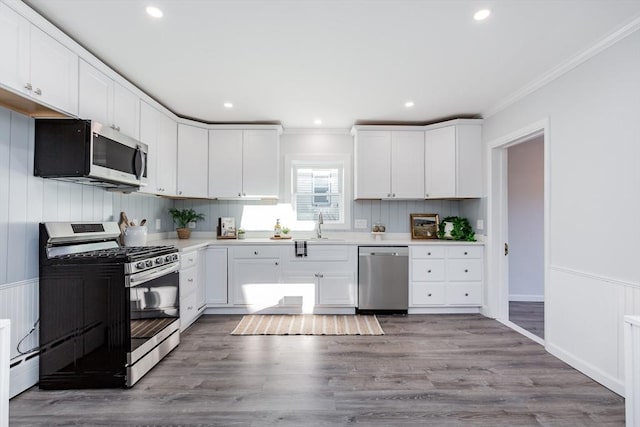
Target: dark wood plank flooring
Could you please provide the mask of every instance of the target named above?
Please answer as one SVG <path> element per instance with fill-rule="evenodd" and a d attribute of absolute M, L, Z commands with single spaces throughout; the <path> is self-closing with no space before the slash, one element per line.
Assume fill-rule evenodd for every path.
<path fill-rule="evenodd" d="M 544 302 L 529 302 L 509 301 L 509 320 L 517 325 L 539 337 L 544 339 Z"/>
<path fill-rule="evenodd" d="M 10 401 L 10 423 L 11 427 L 41 425 L 138 426 L 142 425 L 219 426 L 345 426 L 349 425 L 392 426 L 624 426 L 624 399 L 549 354 L 539 345 L 495 321 L 479 315 L 411 315 L 406 317 L 378 316 L 386 335 L 377 337 L 267 336 L 229 336 L 239 316 L 204 316 L 183 334 L 181 345 L 130 390 L 41 391 L 36 386 Z"/>

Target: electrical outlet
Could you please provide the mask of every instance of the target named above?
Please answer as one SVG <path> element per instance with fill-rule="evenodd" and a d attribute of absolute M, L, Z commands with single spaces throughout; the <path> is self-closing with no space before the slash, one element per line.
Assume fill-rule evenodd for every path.
<path fill-rule="evenodd" d="M 161 230 L 161 219 L 156 219 L 155 222 L 155 229 L 157 230 Z"/>
<path fill-rule="evenodd" d="M 354 227 L 357 229 L 367 229 L 367 220 L 365 219 L 356 219 L 355 222 Z"/>
<path fill-rule="evenodd" d="M 479 230 L 483 230 L 484 228 L 484 221 L 482 219 L 478 219 L 476 225 L 476 229 Z"/>
<path fill-rule="evenodd" d="M 196 224 L 195 222 L 192 222 L 188 223 L 188 228 L 190 229 L 194 229 L 196 228 Z"/>

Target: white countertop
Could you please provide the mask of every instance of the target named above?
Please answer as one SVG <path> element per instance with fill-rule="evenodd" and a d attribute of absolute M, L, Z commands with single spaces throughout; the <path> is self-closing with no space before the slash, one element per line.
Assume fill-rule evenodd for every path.
<path fill-rule="evenodd" d="M 148 240 L 148 245 L 173 245 L 182 252 L 186 252 L 199 249 L 210 245 L 217 246 L 256 245 L 292 245 L 295 240 L 305 240 L 310 244 L 334 245 L 383 246 L 390 246 L 451 245 L 485 245 L 482 241 L 473 242 L 432 239 L 411 239 L 409 234 L 397 233 L 389 233 L 378 240 L 370 233 L 336 233 L 330 234 L 324 239 L 315 239 L 303 234 L 298 236 L 293 235 L 291 239 L 283 239 L 273 240 L 268 237 L 254 237 L 242 239 L 218 239 L 209 233 L 194 233 L 190 239 L 177 239 L 173 237 L 152 239 Z"/>

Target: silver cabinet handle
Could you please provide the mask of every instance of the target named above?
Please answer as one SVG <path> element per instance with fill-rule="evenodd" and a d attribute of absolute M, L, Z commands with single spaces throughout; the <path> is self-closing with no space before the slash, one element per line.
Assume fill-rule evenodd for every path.
<path fill-rule="evenodd" d="M 182 191 L 178 191 L 178 194 L 181 195 L 182 195 L 183 192 Z"/>
<path fill-rule="evenodd" d="M 279 262 L 275 262 L 275 265 L 278 266 L 279 264 Z"/>
<path fill-rule="evenodd" d="M 242 197 L 242 193 L 240 192 L 238 192 L 238 197 Z"/>
<path fill-rule="evenodd" d="M 465 293 L 465 296 L 469 296 L 469 294 L 467 293 Z"/>
<path fill-rule="evenodd" d="M 28 83 L 25 84 L 24 88 L 30 91 L 33 89 L 32 84 L 28 82 Z"/>
<path fill-rule="evenodd" d="M 396 197 L 396 194 L 394 193 L 392 193 L 392 197 Z"/>
<path fill-rule="evenodd" d="M 428 296 L 431 297 L 432 295 L 433 294 L 429 293 Z"/>
<path fill-rule="evenodd" d="M 193 278 L 189 278 L 188 281 L 189 282 L 193 282 Z"/>
<path fill-rule="evenodd" d="M 468 273 L 468 269 L 465 269 L 464 272 L 467 273 Z"/>
<path fill-rule="evenodd" d="M 258 251 L 254 251 L 254 255 L 258 255 Z"/>
<path fill-rule="evenodd" d="M 42 90 L 40 88 L 36 88 L 34 92 L 37 95 L 42 95 Z"/>
<path fill-rule="evenodd" d="M 428 256 L 431 256 L 431 252 L 428 252 Z"/>
<path fill-rule="evenodd" d="M 426 272 L 431 273 L 431 269 L 430 269 Z"/>

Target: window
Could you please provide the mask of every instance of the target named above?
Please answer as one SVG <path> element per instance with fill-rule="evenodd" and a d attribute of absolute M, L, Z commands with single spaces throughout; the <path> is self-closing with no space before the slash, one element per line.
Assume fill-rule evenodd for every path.
<path fill-rule="evenodd" d="M 338 226 L 332 228 L 341 228 L 340 225 L 348 224 L 347 212 L 345 210 L 345 172 L 344 161 L 340 160 L 315 161 L 291 160 L 291 201 L 296 223 L 314 223 L 317 219 L 318 213 L 322 212 L 325 226 Z"/>

